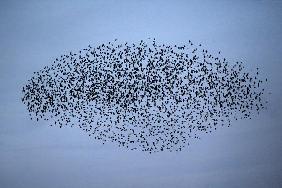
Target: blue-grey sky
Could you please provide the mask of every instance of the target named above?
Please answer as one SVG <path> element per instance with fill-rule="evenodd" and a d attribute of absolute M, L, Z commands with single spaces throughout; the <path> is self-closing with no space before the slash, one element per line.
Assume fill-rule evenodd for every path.
<path fill-rule="evenodd" d="M 282 81 L 281 77 L 282 65 L 282 0 L 241 0 L 237 1 L 225 0 L 204 1 L 146 0 L 116 1 L 112 0 L 74 1 L 11 1 L 0 1 L 0 141 L 0 187 L 19 188 L 31 187 L 54 188 L 88 187 L 103 188 L 133 188 L 154 187 L 158 188 L 175 187 L 215 187 L 219 188 L 230 187 L 254 187 L 258 188 L 271 187 L 282 187 L 282 111 Z M 90 44 L 94 46 L 117 38 L 121 41 L 136 41 L 154 36 L 158 41 L 180 44 L 186 43 L 190 39 L 196 43 L 200 43 L 212 52 L 220 51 L 230 61 L 242 61 L 250 72 L 258 66 L 263 76 L 269 79 L 267 89 L 272 93 L 268 96 L 269 104 L 268 109 L 248 120 L 233 121 L 233 127 L 223 128 L 194 142 L 190 147 L 181 152 L 151 154 L 119 148 L 109 143 L 104 146 L 78 129 L 49 127 L 47 122 L 36 123 L 30 120 L 27 111 L 21 101 L 21 89 L 33 73 L 52 63 L 57 56 L 86 47 Z"/>

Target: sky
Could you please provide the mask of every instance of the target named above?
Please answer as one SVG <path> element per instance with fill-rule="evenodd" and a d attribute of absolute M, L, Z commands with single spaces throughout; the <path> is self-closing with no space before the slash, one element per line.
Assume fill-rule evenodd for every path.
<path fill-rule="evenodd" d="M 236 1 L 226 0 L 203 1 L 175 0 L 125 0 L 117 1 L 113 0 L 47 1 L 9 1 L 1 0 L 0 5 L 0 134 L 0 187 L 19 188 L 31 187 L 54 188 L 90 187 L 101 188 L 133 188 L 154 187 L 158 188 L 175 187 L 201 187 L 234 188 L 239 187 L 274 188 L 282 187 L 282 84 L 281 74 L 282 68 L 282 1 L 268 0 L 240 0 Z M 35 122 L 30 119 L 25 106 L 21 101 L 21 90 L 33 73 L 52 63 L 55 58 L 70 51 L 76 51 L 82 49 L 90 44 L 94 46 L 106 42 L 113 41 L 116 37 L 120 41 L 134 42 L 154 36 L 158 41 L 165 43 L 185 44 L 190 40 L 196 43 L 200 43 L 210 51 L 220 51 L 230 62 L 243 61 L 246 68 L 251 71 L 259 66 L 261 75 L 268 78 L 266 89 L 271 94 L 267 94 L 268 107 L 258 115 L 254 114 L 251 120 L 240 120 L 233 122 L 231 127 L 226 127 L 205 136 L 180 152 L 163 152 L 151 154 L 127 150 L 110 143 L 103 145 L 78 129 L 49 127 L 47 122 Z"/>

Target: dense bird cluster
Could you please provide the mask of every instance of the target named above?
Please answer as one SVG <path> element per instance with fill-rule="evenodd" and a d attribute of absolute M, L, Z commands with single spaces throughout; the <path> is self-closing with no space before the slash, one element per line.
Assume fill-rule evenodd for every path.
<path fill-rule="evenodd" d="M 51 121 L 51 125 L 64 126 L 76 126 L 86 131 L 88 135 L 103 142 L 110 141 L 133 150 L 138 149 L 143 151 L 154 152 L 167 150 L 172 151 L 178 151 L 189 144 L 192 139 L 200 137 L 201 133 L 209 133 L 221 126 L 225 125 L 229 126 L 231 119 L 250 118 L 252 113 L 264 109 L 264 101 L 262 96 L 265 90 L 260 86 L 264 82 L 258 78 L 258 71 L 252 74 L 245 72 L 242 62 L 230 63 L 218 53 L 213 55 L 199 45 L 195 45 L 189 40 L 188 44 L 182 46 L 159 44 L 154 39 L 130 44 L 128 43 L 117 44 L 117 40 L 95 47 L 91 46 L 75 53 L 71 52 L 56 59 L 53 64 L 35 73 L 26 86 L 23 87 L 23 94 L 22 101 L 27 107 L 31 117 L 37 120 L 42 119 Z"/>

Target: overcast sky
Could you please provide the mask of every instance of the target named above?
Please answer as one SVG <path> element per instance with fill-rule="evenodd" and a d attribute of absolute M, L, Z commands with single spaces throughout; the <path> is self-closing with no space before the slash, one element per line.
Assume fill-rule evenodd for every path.
<path fill-rule="evenodd" d="M 269 187 L 275 188 L 282 187 L 282 111 L 282 78 L 282 1 L 266 0 L 243 0 L 239 1 L 223 0 L 206 1 L 146 0 L 117 1 L 112 0 L 74 1 L 16 1 L 1 0 L 0 5 L 0 145 L 0 188 L 24 188 L 28 187 L 53 188 L 91 187 L 100 188 L 133 188 L 153 187 L 160 188 L 181 187 L 215 187 L 219 188 L 252 187 L 260 188 Z M 151 154 L 128 150 L 109 144 L 103 145 L 85 134 L 81 129 L 48 127 L 48 122 L 38 123 L 30 120 L 26 108 L 21 102 L 21 89 L 33 73 L 52 63 L 55 58 L 70 51 L 75 51 L 91 45 L 95 45 L 114 40 L 133 42 L 154 36 L 159 42 L 181 44 L 187 43 L 189 39 L 196 43 L 200 43 L 211 51 L 220 51 L 230 62 L 243 61 L 248 70 L 252 70 L 259 66 L 262 76 L 269 79 L 267 90 L 272 93 L 267 96 L 269 103 L 268 109 L 258 115 L 254 114 L 253 119 L 236 121 L 231 128 L 223 128 L 194 142 L 190 147 L 181 152 Z"/>

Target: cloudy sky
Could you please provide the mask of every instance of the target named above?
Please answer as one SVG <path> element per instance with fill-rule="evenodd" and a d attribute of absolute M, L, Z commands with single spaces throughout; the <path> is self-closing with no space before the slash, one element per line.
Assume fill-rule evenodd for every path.
<path fill-rule="evenodd" d="M 71 1 L 31 1 L 1 0 L 0 5 L 0 134 L 0 187 L 19 188 L 32 187 L 61 188 L 82 187 L 109 188 L 178 187 L 182 188 L 193 187 L 254 187 L 258 188 L 271 187 L 282 187 L 282 96 L 282 23 L 282 1 L 268 0 L 219 0 L 209 1 L 143 0 L 119 1 L 115 0 Z M 267 97 L 269 101 L 268 109 L 258 115 L 254 114 L 253 119 L 236 121 L 231 128 L 223 128 L 194 142 L 190 147 L 181 152 L 163 152 L 151 155 L 136 151 L 131 151 L 108 144 L 104 145 L 86 136 L 80 129 L 48 127 L 48 122 L 37 123 L 30 120 L 26 108 L 21 102 L 21 89 L 33 73 L 52 63 L 55 58 L 67 52 L 82 49 L 90 44 L 94 46 L 117 38 L 121 41 L 133 42 L 153 36 L 159 41 L 180 44 L 187 43 L 189 39 L 196 43 L 200 43 L 211 51 L 220 51 L 230 62 L 243 61 L 249 72 L 259 66 L 262 77 L 267 77 L 269 81 L 266 88 L 270 93 Z"/>

